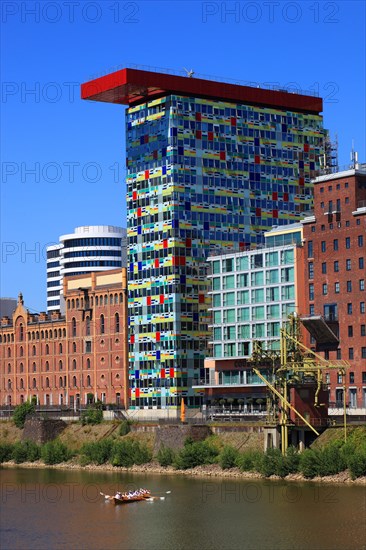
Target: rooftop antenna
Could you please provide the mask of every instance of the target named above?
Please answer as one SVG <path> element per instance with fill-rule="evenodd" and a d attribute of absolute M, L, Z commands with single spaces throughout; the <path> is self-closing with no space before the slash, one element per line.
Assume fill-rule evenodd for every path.
<path fill-rule="evenodd" d="M 194 74 L 195 74 L 193 69 L 188 70 L 187 68 L 183 67 L 187 74 L 185 75 L 189 78 L 192 78 Z"/>
<path fill-rule="evenodd" d="M 358 160 L 358 152 L 354 150 L 354 140 L 352 140 L 352 144 L 351 159 L 351 168 L 357 168 Z"/>

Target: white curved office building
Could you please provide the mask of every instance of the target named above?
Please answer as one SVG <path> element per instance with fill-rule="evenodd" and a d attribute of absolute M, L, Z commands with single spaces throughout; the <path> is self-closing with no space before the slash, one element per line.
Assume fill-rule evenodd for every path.
<path fill-rule="evenodd" d="M 64 276 L 78 275 L 95 271 L 103 271 L 126 266 L 126 229 L 114 226 L 82 226 L 75 229 L 74 233 L 61 236 L 58 243 L 47 248 L 47 311 L 64 310 L 62 297 L 63 289 L 63 280 Z"/>

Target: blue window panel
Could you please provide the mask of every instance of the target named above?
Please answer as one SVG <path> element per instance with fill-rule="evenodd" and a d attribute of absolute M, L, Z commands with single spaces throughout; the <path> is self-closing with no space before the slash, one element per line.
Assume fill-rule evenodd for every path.
<path fill-rule="evenodd" d="M 138 379 L 141 377 L 138 375 L 140 375 L 140 371 L 139 370 L 135 370 L 135 378 Z"/>

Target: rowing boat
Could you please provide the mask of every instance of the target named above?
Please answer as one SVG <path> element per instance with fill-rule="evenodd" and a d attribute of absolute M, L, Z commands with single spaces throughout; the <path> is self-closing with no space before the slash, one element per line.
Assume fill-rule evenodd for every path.
<path fill-rule="evenodd" d="M 150 498 L 150 494 L 144 494 L 146 495 L 141 495 L 130 497 L 124 497 L 120 498 L 116 497 L 112 497 L 115 505 L 124 504 L 146 500 Z"/>

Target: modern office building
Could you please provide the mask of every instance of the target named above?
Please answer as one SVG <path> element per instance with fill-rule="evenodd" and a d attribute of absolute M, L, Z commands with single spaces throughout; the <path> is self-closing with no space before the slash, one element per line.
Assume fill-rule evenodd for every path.
<path fill-rule="evenodd" d="M 208 403 L 215 399 L 227 397 L 244 399 L 244 407 L 247 399 L 263 399 L 266 393 L 266 387 L 253 372 L 250 361 L 256 345 L 260 347 L 268 361 L 263 360 L 263 374 L 268 375 L 268 364 L 271 365 L 271 353 L 278 356 L 280 349 L 280 331 L 290 314 L 300 315 L 305 312 L 306 302 L 303 290 L 304 286 L 304 250 L 302 244 L 303 227 L 300 222 L 284 228 L 276 227 L 265 234 L 265 245 L 254 250 L 236 253 L 231 253 L 208 257 L 211 305 L 211 352 L 205 363 L 208 375 L 200 388 L 205 390 Z"/>
<path fill-rule="evenodd" d="M 78 408 L 96 400 L 125 407 L 128 399 L 127 342 L 127 285 L 126 268 L 67 277 L 64 281 L 64 294 L 66 302 L 65 316 L 59 312 L 32 314 L 24 307 L 23 295 L 19 295 L 17 306 L 12 315 L 2 317 L 0 331 L 0 406 L 13 406 L 34 398 L 43 407 L 55 407 Z"/>
<path fill-rule="evenodd" d="M 88 273 L 95 271 L 103 271 L 126 266 L 126 230 L 116 226 L 82 226 L 76 228 L 74 233 L 61 236 L 60 243 L 47 247 L 47 312 L 61 310 L 63 313 L 65 309 L 63 295 L 63 277 Z"/>
<path fill-rule="evenodd" d="M 324 153 L 321 99 L 311 96 L 129 69 L 125 69 L 82 85 L 82 98 L 126 105 L 128 240 L 129 324 L 131 408 L 155 408 L 178 407 L 183 396 L 188 406 L 199 406 L 203 392 L 191 387 L 203 376 L 208 337 L 208 304 L 205 259 L 214 251 L 239 251 L 263 243 L 263 233 L 275 224 L 281 226 L 298 221 L 303 212 L 312 207 L 313 187 L 311 181 L 317 174 L 319 156 Z"/>
<path fill-rule="evenodd" d="M 331 360 L 340 359 L 345 360 L 351 365 L 348 371 L 346 385 L 347 389 L 346 402 L 350 409 L 366 408 L 366 292 L 365 288 L 366 270 L 366 164 L 360 164 L 350 169 L 318 177 L 314 182 L 314 211 L 308 214 L 303 221 L 307 268 L 306 276 L 307 282 L 305 294 L 308 302 L 308 319 L 303 321 L 314 338 L 316 351 Z M 330 399 L 334 408 L 343 407 L 343 398 L 344 390 L 342 377 L 335 371 L 330 371 L 327 375 L 330 391 Z"/>

